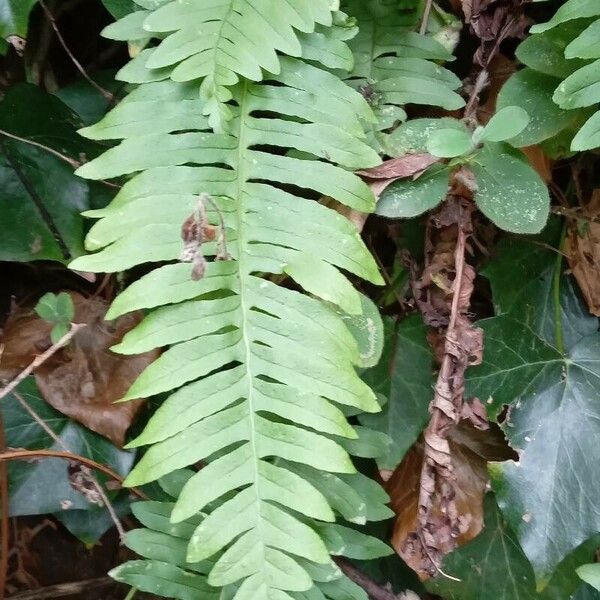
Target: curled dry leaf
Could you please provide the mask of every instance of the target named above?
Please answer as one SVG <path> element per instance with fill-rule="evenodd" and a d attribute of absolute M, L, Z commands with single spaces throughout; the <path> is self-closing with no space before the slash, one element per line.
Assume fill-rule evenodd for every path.
<path fill-rule="evenodd" d="M 74 322 L 88 324 L 77 333 L 68 347 L 60 350 L 35 371 L 37 385 L 45 400 L 56 409 L 119 445 L 123 445 L 126 432 L 140 408 L 143 401 L 136 400 L 121 404 L 115 404 L 126 392 L 137 377 L 158 355 L 157 350 L 135 356 L 124 356 L 111 352 L 110 348 L 121 340 L 125 333 L 139 323 L 142 317 L 142 313 L 131 313 L 113 321 L 103 321 L 108 305 L 101 298 L 86 298 L 71 291 L 75 311 Z M 50 331 L 53 325 L 39 318 L 32 309 L 26 311 L 21 309 L 12 314 L 5 327 L 3 339 L 4 349 L 0 363 L 0 379 L 10 380 L 33 361 L 34 357 L 50 347 Z"/>
<path fill-rule="evenodd" d="M 600 317 L 600 223 L 590 222 L 574 222 L 569 229 L 565 245 L 565 251 L 568 256 L 569 265 L 586 301 L 591 314 Z M 600 189 L 595 189 L 591 200 L 585 208 L 583 214 L 591 220 L 600 221 Z"/>
<path fill-rule="evenodd" d="M 380 165 L 370 169 L 357 171 L 356 173 L 365 179 L 370 186 L 377 199 L 390 184 L 399 179 L 411 177 L 417 177 L 430 166 L 440 161 L 440 159 L 428 153 L 421 153 L 417 154 L 409 154 L 385 161 Z"/>
<path fill-rule="evenodd" d="M 389 184 L 402 178 L 412 177 L 416 178 L 430 166 L 441 159 L 426 153 L 419 154 L 410 154 L 388 160 L 376 167 L 355 172 L 360 176 L 369 184 L 377 200 Z M 350 208 L 329 197 L 324 197 L 319 201 L 327 207 L 337 211 L 354 224 L 358 232 L 362 231 L 369 215 Z"/>
<path fill-rule="evenodd" d="M 464 421 L 450 431 L 446 441 L 452 460 L 455 520 L 457 527 L 452 527 L 441 503 L 435 502 L 431 509 L 430 521 L 437 525 L 435 542 L 443 555 L 473 539 L 483 528 L 483 500 L 488 484 L 487 461 L 517 460 L 518 456 L 508 445 L 500 428 L 494 424 L 483 432 L 468 421 Z M 418 518 L 419 490 L 422 463 L 424 458 L 424 445 L 421 440 L 410 451 L 385 485 L 386 490 L 391 497 L 391 504 L 396 516 L 391 544 L 402 558 L 423 580 L 432 575 L 429 557 L 423 554 L 423 543 L 419 538 Z M 429 547 L 433 540 L 424 540 Z M 429 536 L 425 530 L 422 535 Z"/>
<path fill-rule="evenodd" d="M 481 40 L 481 44 L 474 57 L 474 61 L 484 68 L 488 66 L 496 53 L 501 42 L 508 38 L 523 38 L 526 30 L 531 21 L 524 15 L 523 8 L 532 0 L 507 0 L 500 2 L 496 0 L 462 0 L 462 7 L 466 23 L 470 24 L 472 31 Z"/>

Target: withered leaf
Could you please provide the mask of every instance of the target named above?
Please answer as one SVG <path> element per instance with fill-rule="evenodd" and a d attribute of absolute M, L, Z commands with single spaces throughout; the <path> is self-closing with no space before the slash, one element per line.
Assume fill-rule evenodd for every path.
<path fill-rule="evenodd" d="M 365 179 L 369 184 L 377 199 L 385 189 L 392 183 L 399 179 L 418 176 L 430 166 L 440 161 L 440 159 L 428 153 L 420 153 L 418 154 L 407 154 L 403 156 L 384 161 L 381 165 L 370 169 L 357 171 L 356 173 Z"/>
<path fill-rule="evenodd" d="M 600 316 L 600 223 L 587 222 L 582 226 L 572 225 L 569 229 L 568 235 L 566 239 L 565 250 L 568 256 L 569 265 L 587 303 L 590 313 L 596 316 Z M 585 216 L 593 220 L 600 220 L 600 189 L 595 189 L 591 200 L 584 209 Z"/>
<path fill-rule="evenodd" d="M 119 445 L 123 445 L 126 432 L 143 403 L 137 400 L 121 404 L 113 404 L 123 396 L 137 377 L 158 355 L 157 351 L 134 356 L 124 356 L 111 352 L 110 348 L 121 340 L 125 333 L 134 327 L 142 318 L 142 313 L 131 313 L 111 322 L 103 321 L 108 305 L 102 298 L 86 298 L 79 294 L 70 292 L 75 308 L 74 322 L 88 324 L 74 336 L 69 345 L 56 353 L 36 370 L 35 375 L 38 387 L 45 400 L 56 409 Z M 50 334 L 52 324 L 39 318 L 31 309 L 20 309 L 12 315 L 6 325 L 3 338 L 4 350 L 0 363 L 0 379 L 9 380 L 30 364 L 35 357 L 51 345 Z"/>
<path fill-rule="evenodd" d="M 434 532 L 439 552 L 443 555 L 473 539 L 483 528 L 483 501 L 488 484 L 487 461 L 517 460 L 517 455 L 508 445 L 498 425 L 493 425 L 486 431 L 476 429 L 470 422 L 464 421 L 451 430 L 447 438 L 451 460 L 455 494 L 454 500 L 461 531 L 452 531 L 447 524 L 447 520 L 440 507 L 435 501 L 431 511 L 431 516 L 439 529 Z M 423 442 L 419 441 L 410 451 L 385 485 L 386 490 L 390 496 L 392 508 L 396 514 L 392 539 L 392 545 L 405 562 L 424 580 L 432 575 L 430 558 L 425 554 L 417 532 L 419 489 L 423 456 Z M 423 535 L 429 535 L 426 530 Z"/>

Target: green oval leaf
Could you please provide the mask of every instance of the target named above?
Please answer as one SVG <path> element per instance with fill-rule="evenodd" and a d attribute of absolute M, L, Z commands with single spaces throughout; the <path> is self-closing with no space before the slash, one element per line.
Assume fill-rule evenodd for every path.
<path fill-rule="evenodd" d="M 436 131 L 431 134 L 427 142 L 427 149 L 430 154 L 442 158 L 452 158 L 464 155 L 470 151 L 473 147 L 473 142 L 471 136 L 467 132 L 451 128 Z"/>
<path fill-rule="evenodd" d="M 445 169 L 428 171 L 416 180 L 402 179 L 393 183 L 385 189 L 380 198 L 376 208 L 376 214 L 392 218 L 409 218 L 417 216 L 437 206 L 446 196 L 448 189 L 449 170 Z"/>
<path fill-rule="evenodd" d="M 530 122 L 530 118 L 527 112 L 522 108 L 518 106 L 507 106 L 499 110 L 488 123 L 480 134 L 480 141 L 500 142 L 510 139 L 521 133 Z"/>
<path fill-rule="evenodd" d="M 489 144 L 469 163 L 476 178 L 477 188 L 475 195 L 476 202 L 481 211 L 500 228 L 515 233 L 539 233 L 545 225 L 549 214 L 550 198 L 546 186 L 533 168 L 519 156 L 511 153 L 508 146 Z"/>

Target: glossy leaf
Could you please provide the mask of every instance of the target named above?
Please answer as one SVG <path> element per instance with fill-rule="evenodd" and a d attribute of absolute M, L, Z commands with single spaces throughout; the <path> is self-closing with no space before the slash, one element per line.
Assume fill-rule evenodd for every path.
<path fill-rule="evenodd" d="M 494 478 L 500 506 L 517 535 L 525 552 L 532 563 L 539 581 L 544 584 L 556 566 L 566 555 L 600 528 L 600 510 L 593 499 L 600 491 L 595 477 L 590 473 L 582 474 L 599 432 L 600 408 L 595 391 L 600 383 L 600 335 L 594 334 L 583 338 L 564 357 L 522 324 L 506 315 L 479 322 L 485 332 L 486 350 L 483 365 L 472 369 L 469 376 L 469 391 L 487 400 L 495 415 L 505 405 L 510 406 L 505 431 L 512 445 L 521 451 L 519 463 L 495 467 Z M 574 503 L 579 507 L 575 514 L 571 509 Z M 572 468 L 573 463 L 582 466 L 577 471 Z"/>
<path fill-rule="evenodd" d="M 590 25 L 575 39 L 567 46 L 564 53 L 567 59 L 577 58 L 586 59 L 592 59 L 600 56 L 600 18 Z"/>
<path fill-rule="evenodd" d="M 558 86 L 553 97 L 554 101 L 563 109 L 570 109 L 590 106 L 600 102 L 600 59 L 583 67 L 571 75 Z"/>
<path fill-rule="evenodd" d="M 468 134 L 468 129 L 461 121 L 447 117 L 437 119 L 429 118 L 423 118 L 410 120 L 397 128 L 390 134 L 387 140 L 387 153 L 393 156 L 402 156 L 408 154 L 422 153 L 426 151 L 429 138 L 436 132 L 443 129 L 453 129 Z"/>
<path fill-rule="evenodd" d="M 442 568 L 444 572 L 460 580 L 455 581 L 441 574 L 427 582 L 427 588 L 449 600 L 482 600 L 486 598 L 502 600 L 534 600 L 538 597 L 535 590 L 535 582 L 532 569 L 517 540 L 501 513 L 492 494 L 488 494 L 485 500 L 485 527 L 477 538 L 446 556 Z"/>
<path fill-rule="evenodd" d="M 407 179 L 401 179 L 389 185 L 380 196 L 376 209 L 376 214 L 391 218 L 409 218 L 417 216 L 436 207 L 440 202 L 444 200 L 448 192 L 449 170 L 444 168 L 439 169 L 435 167 L 428 170 L 415 180 Z"/>
<path fill-rule="evenodd" d="M 548 219 L 550 204 L 550 198 L 546 186 L 534 169 L 520 156 L 514 154 L 505 147 L 488 143 L 482 151 L 475 156 L 470 163 L 470 167 L 474 173 L 477 185 L 475 200 L 479 209 L 500 228 L 515 233 L 537 233 L 542 230 Z"/>
<path fill-rule="evenodd" d="M 495 255 L 482 272 L 490 281 L 496 314 L 505 314 L 511 316 L 526 325 L 550 345 L 556 345 L 556 327 L 554 299 L 555 272 L 557 268 L 562 271 L 566 268 L 562 263 L 562 258 L 546 246 L 557 244 L 559 233 L 556 227 L 557 223 L 552 221 L 540 240 L 533 241 L 510 239 L 502 240 L 498 246 Z M 591 335 L 598 330 L 598 320 L 591 315 L 579 297 L 571 277 L 563 275 L 560 280 L 560 308 L 562 335 L 567 350 L 572 347 L 584 337 Z"/>
<path fill-rule="evenodd" d="M 3 192 L 0 196 L 0 235 L 3 241 L 0 251 L 0 259 L 13 261 L 50 260 L 66 261 L 83 253 L 83 221 L 79 213 L 90 207 L 90 194 L 88 184 L 73 176 L 73 167 L 48 151 L 20 141 L 2 137 L 0 141 L 0 176 Z M 47 146 L 77 161 L 80 153 L 94 153 L 95 147 L 77 136 L 76 130 L 80 125 L 79 117 L 58 99 L 31 85 L 24 84 L 10 89 L 0 104 L 0 129 Z"/>
<path fill-rule="evenodd" d="M 401 461 L 405 454 L 417 439 L 429 419 L 429 404 L 431 400 L 434 382 L 432 372 L 433 357 L 426 338 L 426 330 L 420 318 L 405 318 L 397 328 L 392 321 L 385 321 L 388 332 L 384 356 L 379 366 L 364 373 L 363 378 L 379 393 L 383 394 L 387 401 L 381 413 L 374 415 L 363 415 L 360 422 L 375 430 L 385 432 L 393 441 L 389 451 L 376 460 L 380 469 L 393 470 Z"/>
<path fill-rule="evenodd" d="M 84 510 L 97 510 L 96 506 L 89 503 L 82 494 L 76 491 L 70 483 L 68 471 L 68 462 L 61 459 L 48 458 L 34 462 L 14 461 L 9 465 L 10 499 L 10 511 L 13 516 Z M 121 450 L 100 436 L 81 426 L 54 410 L 41 398 L 34 381 L 31 377 L 18 387 L 18 392 L 71 451 L 105 464 L 124 476 L 130 471 L 134 458 L 134 453 Z M 1 404 L 8 445 L 15 448 L 64 450 L 63 445 L 55 443 L 41 427 L 21 405 L 15 397 L 9 395 Z M 85 529 L 79 528 L 78 533 L 85 536 Z M 104 480 L 102 475 L 98 475 L 100 481 Z"/>

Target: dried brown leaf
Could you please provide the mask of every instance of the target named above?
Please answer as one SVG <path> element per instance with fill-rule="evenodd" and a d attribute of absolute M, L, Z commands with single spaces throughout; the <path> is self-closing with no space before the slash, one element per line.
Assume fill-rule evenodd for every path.
<path fill-rule="evenodd" d="M 391 499 L 391 505 L 396 515 L 392 539 L 392 545 L 405 562 L 424 580 L 436 572 L 423 546 L 423 540 L 429 545 L 435 545 L 442 556 L 474 538 L 483 528 L 483 500 L 488 484 L 487 461 L 517 460 L 517 455 L 508 445 L 500 428 L 493 424 L 487 432 L 476 429 L 470 422 L 464 421 L 449 432 L 447 439 L 453 482 L 452 510 L 457 514 L 447 515 L 439 496 L 432 496 L 433 502 L 429 529 L 424 531 L 422 541 L 418 532 L 419 489 L 424 446 L 423 441 L 417 442 L 384 485 Z M 453 520 L 459 524 L 457 531 L 450 524 Z M 432 524 L 437 528 L 434 532 L 431 528 Z"/>
<path fill-rule="evenodd" d="M 141 312 L 125 315 L 113 321 L 103 321 L 108 305 L 101 298 L 86 298 L 71 291 L 75 311 L 74 322 L 88 324 L 76 334 L 68 347 L 60 350 L 38 368 L 35 374 L 38 387 L 45 400 L 56 409 L 119 445 L 123 445 L 126 432 L 143 403 L 139 400 L 120 404 L 113 404 L 123 396 L 137 377 L 158 355 L 157 350 L 135 356 L 125 356 L 114 353 L 109 349 L 121 340 L 125 333 L 134 327 L 142 318 Z M 35 357 L 51 345 L 50 336 L 51 324 L 41 319 L 31 309 L 22 309 L 14 313 L 6 324 L 4 335 L 4 350 L 0 364 L 0 379 L 11 379 L 32 362 Z"/>
<path fill-rule="evenodd" d="M 440 159 L 427 153 L 421 153 L 419 154 L 409 154 L 385 161 L 380 165 L 370 169 L 357 171 L 356 173 L 365 179 L 371 188 L 377 198 L 392 183 L 400 179 L 410 177 L 416 178 L 426 170 L 430 166 L 440 161 Z"/>
<path fill-rule="evenodd" d="M 570 227 L 566 239 L 565 248 L 568 258 L 569 265 L 587 303 L 590 313 L 596 316 L 600 316 L 600 223 L 588 222 L 579 228 L 576 223 Z M 590 202 L 584 207 L 583 214 L 591 220 L 600 220 L 600 189 L 595 189 Z"/>

